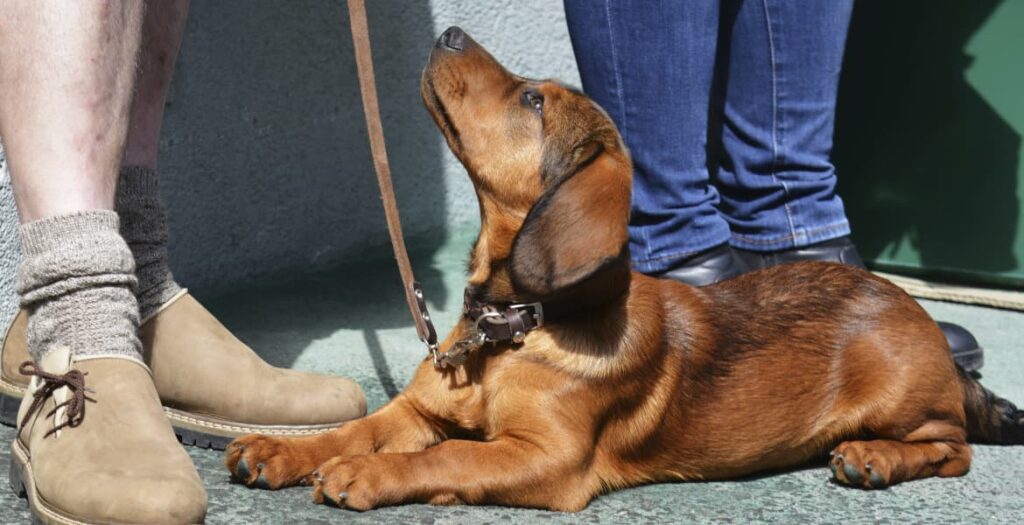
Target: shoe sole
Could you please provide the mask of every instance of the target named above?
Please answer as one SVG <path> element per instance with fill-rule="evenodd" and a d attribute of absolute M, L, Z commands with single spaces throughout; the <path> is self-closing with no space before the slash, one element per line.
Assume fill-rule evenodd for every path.
<path fill-rule="evenodd" d="M 293 426 L 279 425 L 244 425 L 208 416 L 201 416 L 167 407 L 163 410 L 171 423 L 180 441 L 186 445 L 219 450 L 224 450 L 229 443 L 238 437 L 250 434 L 260 434 L 281 437 L 294 437 L 314 435 L 329 431 L 341 426 L 343 422 L 314 425 Z"/>
<path fill-rule="evenodd" d="M 984 366 L 984 353 L 983 349 L 979 347 L 972 350 L 955 353 L 954 358 L 955 362 L 966 371 L 970 373 L 976 373 Z"/>
<path fill-rule="evenodd" d="M 26 498 L 32 515 L 32 525 L 93 525 L 65 515 L 46 503 L 35 490 L 34 479 L 28 453 L 16 439 L 12 442 L 9 472 L 9 485 L 18 498 Z"/>
<path fill-rule="evenodd" d="M 169 419 L 180 442 L 184 445 L 216 450 L 224 450 L 229 443 L 238 437 L 250 434 L 259 434 L 282 437 L 295 437 L 313 435 L 325 432 L 341 426 L 342 422 L 314 425 L 293 426 L 277 425 L 245 425 L 208 416 L 200 416 L 164 406 L 165 414 Z M 17 415 L 24 392 L 24 388 L 6 381 L 0 376 L 0 423 L 12 427 L 16 426 Z"/>

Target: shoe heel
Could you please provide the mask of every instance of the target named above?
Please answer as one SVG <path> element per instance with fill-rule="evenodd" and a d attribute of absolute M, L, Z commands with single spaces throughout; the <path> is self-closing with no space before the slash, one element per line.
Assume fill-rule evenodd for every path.
<path fill-rule="evenodd" d="M 11 490 L 16 494 L 18 498 L 27 498 L 27 492 L 22 477 L 22 469 L 13 455 L 9 460 L 9 476 L 8 480 Z"/>

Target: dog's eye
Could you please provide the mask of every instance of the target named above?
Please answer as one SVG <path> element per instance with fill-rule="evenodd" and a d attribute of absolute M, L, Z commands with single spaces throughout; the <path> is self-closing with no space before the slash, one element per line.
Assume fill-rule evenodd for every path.
<path fill-rule="evenodd" d="M 521 97 L 521 101 L 523 105 L 530 108 L 539 114 L 541 114 L 543 110 L 544 99 L 543 95 L 536 91 L 528 89 L 524 91 Z"/>

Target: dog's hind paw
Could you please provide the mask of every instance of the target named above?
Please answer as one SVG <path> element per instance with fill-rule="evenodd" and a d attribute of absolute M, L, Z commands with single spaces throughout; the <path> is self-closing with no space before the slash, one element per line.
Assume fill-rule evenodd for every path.
<path fill-rule="evenodd" d="M 829 465 L 835 481 L 841 484 L 868 489 L 881 489 L 889 486 L 889 476 L 890 468 L 884 454 L 879 454 L 869 448 L 866 442 L 846 442 L 839 445 L 830 455 Z"/>

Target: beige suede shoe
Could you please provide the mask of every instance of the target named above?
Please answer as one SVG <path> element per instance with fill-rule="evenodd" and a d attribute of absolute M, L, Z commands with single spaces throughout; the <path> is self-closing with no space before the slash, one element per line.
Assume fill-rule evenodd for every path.
<path fill-rule="evenodd" d="M 325 376 L 272 367 L 236 338 L 184 289 L 142 323 L 139 330 L 146 362 L 152 371 L 155 384 L 166 414 L 182 443 L 221 450 L 236 437 L 254 433 L 283 436 L 308 435 L 327 431 L 346 421 L 366 415 L 366 399 L 358 384 L 347 378 Z M 24 394 L 25 382 L 17 372 L 17 365 L 28 359 L 24 336 L 25 314 L 21 311 L 7 333 L 0 356 L 0 421 L 9 424 L 14 420 L 10 406 Z"/>
<path fill-rule="evenodd" d="M 76 361 L 66 347 L 50 352 L 38 366 L 20 408 L 18 434 L 12 445 L 11 484 L 21 496 L 27 496 L 34 516 L 45 524 L 203 523 L 206 511 L 206 494 L 202 483 L 188 455 L 178 443 L 163 412 L 148 370 L 138 361 L 121 358 L 96 358 Z"/>

